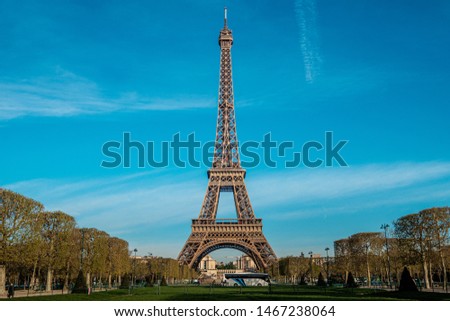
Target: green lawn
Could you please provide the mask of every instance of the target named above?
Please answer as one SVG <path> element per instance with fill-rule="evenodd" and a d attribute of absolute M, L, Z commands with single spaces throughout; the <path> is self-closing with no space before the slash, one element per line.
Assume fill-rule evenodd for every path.
<path fill-rule="evenodd" d="M 222 301 L 233 300 L 237 301 L 254 300 L 260 301 L 277 300 L 289 301 L 298 300 L 450 300 L 450 294 L 422 292 L 408 293 L 403 293 L 371 289 L 321 288 L 310 286 L 273 286 L 270 294 L 268 287 L 248 287 L 242 288 L 232 287 L 228 287 L 178 286 L 167 286 L 160 288 L 160 295 L 157 287 L 139 288 L 132 290 L 130 295 L 128 290 L 114 290 L 102 292 L 97 292 L 90 295 L 80 294 L 61 295 L 45 296 L 46 295 L 39 296 L 16 298 L 13 300 L 30 300 L 35 301 L 39 300 L 52 301 L 140 301 L 164 300 L 177 301 L 196 300 L 201 301 L 205 300 Z"/>

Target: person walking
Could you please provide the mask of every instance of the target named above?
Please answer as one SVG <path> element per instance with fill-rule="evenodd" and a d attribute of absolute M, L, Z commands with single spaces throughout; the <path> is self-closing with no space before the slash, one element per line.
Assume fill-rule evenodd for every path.
<path fill-rule="evenodd" d="M 14 298 L 14 286 L 11 282 L 8 287 L 7 293 L 7 297 L 10 298 Z"/>

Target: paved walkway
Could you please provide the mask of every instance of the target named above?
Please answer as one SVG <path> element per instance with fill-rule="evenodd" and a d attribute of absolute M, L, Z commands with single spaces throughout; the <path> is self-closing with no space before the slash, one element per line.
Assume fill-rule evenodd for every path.
<path fill-rule="evenodd" d="M 38 296 L 51 295 L 55 295 L 68 294 L 68 291 L 64 290 L 65 291 L 60 290 L 56 290 L 47 292 L 48 291 L 22 290 L 15 290 L 14 295 L 15 299 L 17 297 L 29 297 Z M 7 294 L 0 296 L 0 299 L 4 299 L 7 298 Z"/>
<path fill-rule="evenodd" d="M 28 297 L 43 296 L 54 295 L 69 294 L 70 292 L 66 290 L 41 291 L 29 290 L 15 290 L 14 295 L 15 298 L 20 297 Z M 0 295 L 0 299 L 4 299 L 8 298 L 6 292 L 4 295 Z M 107 290 L 102 289 L 98 289 L 98 288 L 93 292 L 105 291 Z"/>
<path fill-rule="evenodd" d="M 427 292 L 446 293 L 450 293 L 450 287 L 447 291 L 441 287 L 436 287 L 428 289 L 423 288 L 419 288 L 419 291 L 422 292 Z M 369 289 L 373 289 L 377 290 L 377 289 L 381 290 L 394 291 L 399 290 L 395 288 L 394 287 L 390 288 L 386 286 L 380 287 L 373 286 Z M 368 289 L 370 288 L 366 286 L 361 286 L 358 288 L 364 288 Z"/>

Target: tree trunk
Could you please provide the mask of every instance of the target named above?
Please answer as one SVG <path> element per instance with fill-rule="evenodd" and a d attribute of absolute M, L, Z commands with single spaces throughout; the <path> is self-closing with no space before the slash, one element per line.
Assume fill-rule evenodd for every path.
<path fill-rule="evenodd" d="M 442 251 L 440 251 L 440 255 L 441 261 L 443 272 L 444 277 L 443 280 L 443 290 L 447 291 L 447 272 L 445 259 L 443 255 L 442 256 Z"/>
<path fill-rule="evenodd" d="M 91 285 L 91 276 L 90 272 L 87 272 L 86 279 L 86 284 L 89 289 Z"/>
<path fill-rule="evenodd" d="M 388 271 L 388 267 L 385 265 L 384 264 L 384 268 L 385 272 L 384 270 L 386 277 L 385 282 L 388 282 L 388 285 L 392 284 L 391 283 L 390 276 Z"/>
<path fill-rule="evenodd" d="M 33 270 L 30 282 L 30 288 L 32 284 L 33 288 L 34 290 L 36 286 L 36 273 L 38 261 L 37 259 L 34 263 L 33 268 Z"/>
<path fill-rule="evenodd" d="M 6 282 L 6 266 L 4 265 L 0 265 L 0 296 L 5 294 L 6 292 L 5 288 Z"/>
<path fill-rule="evenodd" d="M 70 287 L 69 284 L 69 272 L 67 271 L 64 277 L 63 292 L 64 290 L 68 291 Z"/>
<path fill-rule="evenodd" d="M 49 256 L 50 254 L 49 261 L 49 265 L 48 269 L 47 274 L 46 291 L 48 292 L 52 290 L 53 271 L 52 269 L 53 267 L 54 257 L 53 259 L 54 247 L 54 243 L 53 239 L 51 239 L 50 243 Z"/>
<path fill-rule="evenodd" d="M 430 257 L 429 264 L 429 274 L 430 286 L 432 289 L 434 285 L 433 280 L 433 274 L 431 258 Z"/>
<path fill-rule="evenodd" d="M 52 290 L 52 286 L 53 272 L 51 268 L 52 267 L 49 267 L 47 273 L 47 274 L 46 291 L 49 292 Z"/>
<path fill-rule="evenodd" d="M 367 257 L 367 277 L 368 287 L 371 287 L 371 279 L 370 268 L 368 256 Z"/>
<path fill-rule="evenodd" d="M 422 259 L 422 263 L 424 277 L 425 287 L 427 289 L 431 288 L 430 287 L 429 276 L 428 269 L 428 265 L 426 260 L 423 254 Z"/>
<path fill-rule="evenodd" d="M 69 278 L 70 271 L 69 273 L 70 269 L 70 262 L 67 262 L 66 268 L 66 272 L 65 276 L 63 289 L 69 290 L 69 282 L 70 276 Z"/>
<path fill-rule="evenodd" d="M 108 288 L 112 288 L 112 276 L 113 275 L 109 274 L 108 279 Z"/>

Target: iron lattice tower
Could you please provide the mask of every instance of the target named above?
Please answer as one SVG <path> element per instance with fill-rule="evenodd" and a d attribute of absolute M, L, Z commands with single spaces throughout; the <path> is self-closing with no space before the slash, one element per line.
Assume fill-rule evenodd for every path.
<path fill-rule="evenodd" d="M 232 248 L 242 251 L 251 257 L 260 270 L 265 270 L 276 261 L 276 256 L 264 235 L 262 229 L 262 219 L 256 219 L 247 191 L 244 180 L 247 172 L 240 166 L 239 147 L 236 130 L 236 120 L 235 116 L 232 73 L 231 48 L 233 44 L 232 32 L 227 25 L 227 12 L 225 7 L 224 26 L 219 35 L 219 44 L 221 49 L 218 112 L 215 146 L 212 168 L 207 171 L 209 180 L 207 189 L 198 219 L 192 219 L 192 231 L 178 257 L 179 262 L 193 268 L 198 268 L 201 259 L 212 251 L 222 248 Z M 237 218 L 223 219 L 216 219 L 217 210 L 221 192 L 233 192 Z"/>

